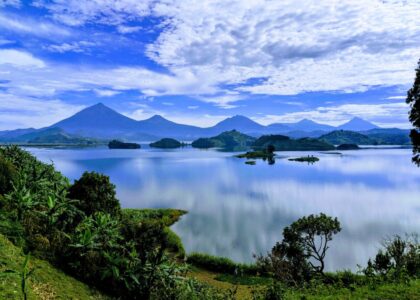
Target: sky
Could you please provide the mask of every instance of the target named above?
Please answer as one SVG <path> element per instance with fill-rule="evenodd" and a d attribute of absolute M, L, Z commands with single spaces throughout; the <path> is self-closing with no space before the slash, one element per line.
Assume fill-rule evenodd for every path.
<path fill-rule="evenodd" d="M 0 0 L 0 130 L 31 127 L 40 128 L 68 117 L 86 107 L 100 102 L 138 121 L 158 114 L 176 122 L 201 126 L 210 126 L 227 117 L 235 115 L 243 115 L 263 124 L 279 122 L 294 122 L 306 118 L 325 124 L 337 125 L 357 116 L 384 127 L 408 128 L 408 107 L 405 103 L 406 92 L 414 82 L 414 70 L 420 57 L 420 0 L 231 0 L 163 0 L 159 1 L 147 0 Z"/>

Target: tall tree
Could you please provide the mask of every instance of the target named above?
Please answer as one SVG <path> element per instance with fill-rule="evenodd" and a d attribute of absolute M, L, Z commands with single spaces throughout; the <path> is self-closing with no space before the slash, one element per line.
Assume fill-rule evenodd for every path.
<path fill-rule="evenodd" d="M 420 59 L 418 65 L 416 69 L 416 77 L 414 81 L 413 87 L 407 92 L 407 97 L 406 101 L 410 106 L 411 110 L 409 114 L 409 119 L 412 124 L 414 128 L 411 131 L 410 136 L 412 141 L 413 147 L 413 159 L 412 157 L 413 162 L 420 166 Z"/>

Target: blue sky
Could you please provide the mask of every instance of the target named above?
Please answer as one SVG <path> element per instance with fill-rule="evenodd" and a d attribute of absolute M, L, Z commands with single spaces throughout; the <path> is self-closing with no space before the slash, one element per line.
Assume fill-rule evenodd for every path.
<path fill-rule="evenodd" d="M 240 114 L 247 116 L 263 124 L 278 122 L 293 122 L 305 118 L 332 125 L 341 124 L 356 115 L 384 127 L 408 127 L 405 95 L 414 78 L 414 69 L 420 56 L 420 0 L 346 0 L 338 1 L 290 0 L 278 1 L 166 0 L 162 1 L 108 0 L 58 0 L 46 1 L 0 0 L 0 130 L 29 127 L 43 127 L 65 118 L 90 105 L 101 102 L 129 116 L 139 120 L 158 114 L 174 121 L 208 127 L 229 116 Z"/>

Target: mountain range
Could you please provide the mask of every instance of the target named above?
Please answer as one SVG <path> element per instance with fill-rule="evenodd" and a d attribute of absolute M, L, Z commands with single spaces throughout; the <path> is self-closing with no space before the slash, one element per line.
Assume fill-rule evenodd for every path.
<path fill-rule="evenodd" d="M 50 126 L 39 129 L 30 128 L 4 131 L 0 131 L 0 142 L 27 142 L 45 135 L 45 131 L 53 128 L 60 129 L 61 134 L 65 133 L 73 137 L 82 137 L 100 139 L 111 139 L 115 138 L 134 141 L 149 141 L 161 138 L 174 138 L 184 140 L 192 140 L 201 137 L 211 137 L 226 131 L 235 130 L 253 136 L 259 136 L 263 134 L 283 134 L 292 137 L 318 137 L 326 133 L 336 130 L 342 130 L 364 132 L 372 130 L 379 134 L 386 133 L 391 130 L 395 132 L 400 129 L 383 129 L 363 119 L 356 117 L 338 127 L 317 123 L 311 120 L 305 119 L 295 123 L 276 123 L 264 126 L 244 116 L 237 115 L 226 119 L 211 127 L 204 128 L 195 126 L 176 123 L 157 115 L 147 119 L 138 121 L 125 116 L 108 107 L 100 103 L 84 109 L 72 116 Z"/>

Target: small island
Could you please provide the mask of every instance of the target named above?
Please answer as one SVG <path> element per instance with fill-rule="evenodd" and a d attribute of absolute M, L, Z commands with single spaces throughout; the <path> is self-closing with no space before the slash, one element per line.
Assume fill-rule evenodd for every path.
<path fill-rule="evenodd" d="M 296 158 L 291 158 L 287 159 L 290 161 L 305 162 L 312 163 L 312 164 L 320 160 L 319 159 L 318 157 L 311 156 L 313 155 L 309 156 L 310 155 Z"/>
<path fill-rule="evenodd" d="M 150 147 L 157 148 L 162 148 L 169 149 L 178 148 L 186 145 L 187 144 L 178 141 L 178 140 L 170 138 L 164 138 L 160 140 L 149 144 Z"/>
<path fill-rule="evenodd" d="M 110 149 L 139 149 L 141 148 L 140 144 L 134 143 L 128 143 L 117 140 L 113 140 L 108 143 L 109 150 Z"/>
<path fill-rule="evenodd" d="M 361 148 L 356 144 L 342 144 L 336 147 L 337 150 L 357 150 Z"/>

